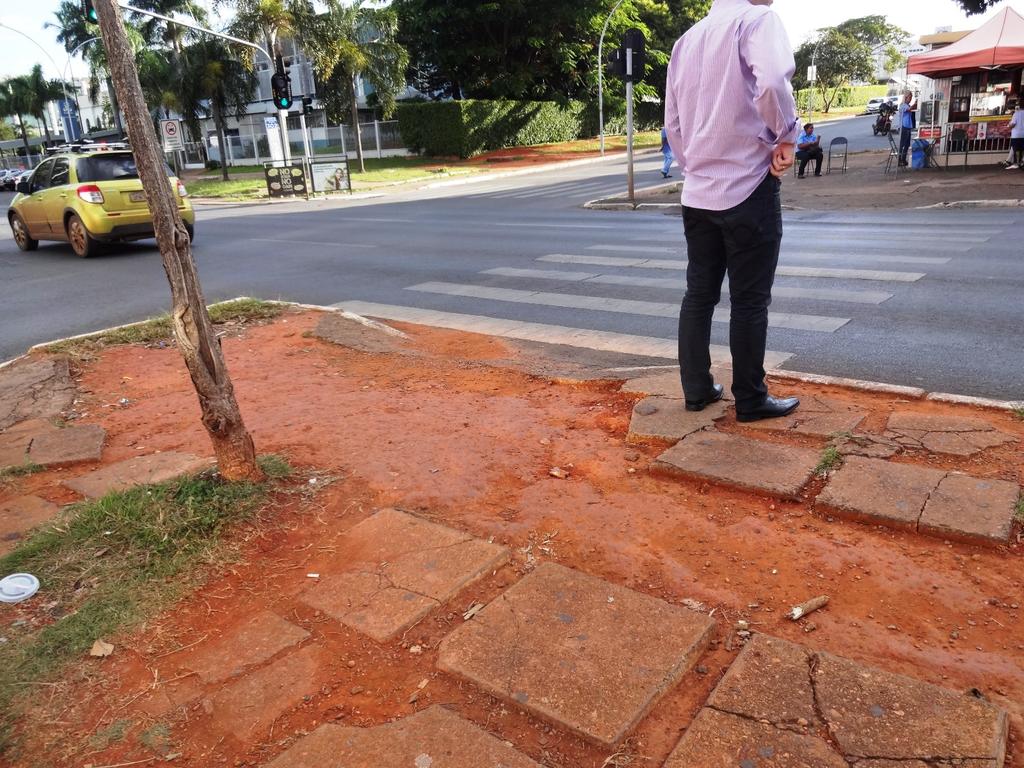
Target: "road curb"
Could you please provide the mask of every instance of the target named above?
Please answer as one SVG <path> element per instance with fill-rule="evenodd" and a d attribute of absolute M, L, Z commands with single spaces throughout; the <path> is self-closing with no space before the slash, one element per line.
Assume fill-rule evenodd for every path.
<path fill-rule="evenodd" d="M 990 207 L 995 208 L 1007 208 L 1024 207 L 1024 200 L 1020 199 L 997 199 L 993 200 L 971 200 L 947 202 L 924 206 L 917 207 L 916 210 L 953 209 L 965 209 Z"/>
<path fill-rule="evenodd" d="M 832 386 L 870 393 L 893 395 L 912 400 L 926 401 L 1003 411 L 1017 411 L 1024 408 L 1024 400 L 1013 401 L 954 394 L 929 392 L 921 388 L 873 381 L 774 369 L 767 372 L 773 379 L 823 386 Z M 405 333 L 384 323 L 337 307 L 282 300 L 270 300 L 258 299 L 267 303 L 341 315 L 349 319 L 393 336 L 408 337 Z M 149 321 L 143 320 L 40 343 L 32 346 L 27 353 L 0 363 L 1 370 L 29 357 L 30 354 L 55 344 L 82 339 L 142 324 Z M 217 302 L 213 305 L 243 300 L 257 300 L 252 297 L 241 296 Z"/>

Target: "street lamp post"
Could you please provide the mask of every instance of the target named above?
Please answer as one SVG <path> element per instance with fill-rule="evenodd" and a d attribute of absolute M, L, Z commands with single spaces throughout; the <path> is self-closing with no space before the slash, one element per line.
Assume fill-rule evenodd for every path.
<path fill-rule="evenodd" d="M 67 63 L 62 73 L 62 78 L 66 76 L 70 78 L 73 84 L 75 83 L 74 78 L 72 62 L 73 56 L 80 50 L 91 43 L 102 40 L 98 37 L 93 37 L 81 43 L 69 52 Z M 81 109 L 77 85 L 76 83 L 74 92 L 76 109 L 79 117 L 79 126 L 81 129 Z"/>
<path fill-rule="evenodd" d="M 598 60 L 599 100 L 599 113 L 600 153 L 603 157 L 605 151 L 604 113 L 603 110 L 603 75 L 604 67 L 603 44 L 611 19 L 625 0 L 618 0 L 606 19 L 599 39 Z"/>

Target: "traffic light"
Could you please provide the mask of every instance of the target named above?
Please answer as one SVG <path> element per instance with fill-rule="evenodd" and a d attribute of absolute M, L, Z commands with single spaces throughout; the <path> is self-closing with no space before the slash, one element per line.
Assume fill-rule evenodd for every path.
<path fill-rule="evenodd" d="M 94 23 L 98 23 L 98 17 L 93 0 L 82 0 L 82 12 L 88 22 Z"/>
<path fill-rule="evenodd" d="M 302 115 L 309 115 L 313 113 L 313 101 L 312 97 L 308 96 L 302 96 Z"/>
<path fill-rule="evenodd" d="M 274 106 L 280 110 L 288 110 L 292 105 L 292 97 L 290 91 L 290 84 L 288 76 L 282 71 L 278 70 L 271 78 Z"/>
<path fill-rule="evenodd" d="M 612 51 L 608 56 L 607 66 L 606 71 L 609 76 L 613 76 L 624 77 L 626 73 L 624 49 L 619 48 Z"/>

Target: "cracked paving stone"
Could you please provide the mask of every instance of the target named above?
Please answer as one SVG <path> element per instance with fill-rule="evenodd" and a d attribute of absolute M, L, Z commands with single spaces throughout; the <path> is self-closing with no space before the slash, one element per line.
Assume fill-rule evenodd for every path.
<path fill-rule="evenodd" d="M 665 764 L 663 768 L 849 768 L 849 764 L 824 741 L 814 736 L 782 730 L 771 725 L 706 708 L 699 713 Z"/>
<path fill-rule="evenodd" d="M 240 674 L 248 667 L 261 664 L 269 660 L 285 649 L 297 645 L 310 636 L 308 632 L 269 611 L 261 611 L 240 626 L 229 630 L 220 637 L 184 652 L 187 657 L 171 656 L 170 660 L 194 672 L 206 683 L 215 683 Z"/>
<path fill-rule="evenodd" d="M 59 428 L 49 421 L 44 419 L 31 419 L 8 427 L 0 432 L 0 468 L 23 466 L 29 462 L 29 450 L 33 441 L 51 433 L 59 431 Z"/>
<path fill-rule="evenodd" d="M 1021 489 L 1016 483 L 995 479 L 983 479 L 955 473 L 944 478 L 929 498 L 920 519 L 920 530 L 937 535 L 993 543 L 1007 543 L 1010 539 L 1018 501 L 1021 495 Z"/>
<path fill-rule="evenodd" d="M 678 441 L 695 432 L 713 427 L 716 419 L 722 418 L 726 414 L 727 404 L 723 402 L 716 403 L 698 412 L 686 411 L 683 400 L 654 397 L 648 397 L 635 405 L 627 439 L 628 442 L 639 442 L 650 439 Z"/>
<path fill-rule="evenodd" d="M 276 719 L 318 690 L 316 679 L 317 670 L 326 666 L 325 652 L 313 645 L 281 658 L 263 668 L 221 686 L 203 702 L 204 709 L 209 716 L 213 729 L 220 733 L 234 736 L 240 743 L 247 743 L 266 734 Z"/>
<path fill-rule="evenodd" d="M 798 410 L 786 417 L 742 424 L 742 428 L 759 431 L 790 431 L 805 435 L 830 437 L 838 433 L 851 433 L 864 421 L 868 414 L 844 403 L 817 397 L 801 398 L 801 404 Z"/>
<path fill-rule="evenodd" d="M 999 431 L 990 423 L 981 419 L 966 417 L 953 417 L 899 412 L 891 415 L 888 422 L 886 436 L 896 440 L 905 446 L 949 455 L 970 456 L 992 448 L 1016 441 L 1015 437 Z"/>
<path fill-rule="evenodd" d="M 29 495 L 16 498 L 0 503 L 0 555 L 13 550 L 24 535 L 34 528 L 56 518 L 60 511 L 60 507 L 36 496 Z"/>
<path fill-rule="evenodd" d="M 67 358 L 45 358 L 28 360 L 0 370 L 0 431 L 25 420 L 54 417 L 59 415 L 73 404 L 76 390 L 71 376 Z"/>
<path fill-rule="evenodd" d="M 323 725 L 264 767 L 266 768 L 306 768 L 334 766 L 349 768 L 541 768 L 538 764 L 502 741 L 441 706 L 434 706 L 408 717 L 376 727 L 364 729 L 333 724 Z"/>
<path fill-rule="evenodd" d="M 888 459 L 901 453 L 904 446 L 894 440 L 875 435 L 857 434 L 851 434 L 834 438 L 831 444 L 842 456 L 860 456 L 865 458 Z"/>
<path fill-rule="evenodd" d="M 553 563 L 545 563 L 485 607 L 475 618 L 454 630 L 441 644 L 438 665 L 444 671 L 470 681 L 494 695 L 602 745 L 615 745 L 628 735 L 655 703 L 684 677 L 707 646 L 715 623 L 710 618 Z"/>
<path fill-rule="evenodd" d="M 338 545 L 334 566 L 324 570 L 319 581 L 304 590 L 301 599 L 306 603 L 379 642 L 386 642 L 412 626 L 432 610 L 447 602 L 470 583 L 505 564 L 510 558 L 510 549 L 393 509 L 384 509 L 352 528 Z"/>
<path fill-rule="evenodd" d="M 212 466 L 212 460 L 172 451 L 145 456 L 141 456 L 106 466 L 85 475 L 63 481 L 64 485 L 88 498 L 99 498 L 111 492 L 123 490 L 140 485 L 160 483 L 205 470 Z"/>
<path fill-rule="evenodd" d="M 889 768 L 915 766 L 940 767 L 1002 768 L 1008 736 L 1008 713 L 977 698 L 770 637 L 756 633 L 718 685 L 704 708 L 686 733 L 664 768 L 707 766 L 766 768 L 823 767 Z"/>
<path fill-rule="evenodd" d="M 39 434 L 32 439 L 28 457 L 32 463 L 48 467 L 84 462 L 94 462 L 100 460 L 106 435 L 105 430 L 96 425 L 75 425 Z"/>
<path fill-rule="evenodd" d="M 929 496 L 938 487 L 946 472 L 905 464 L 896 464 L 880 460 L 849 456 L 838 471 L 834 473 L 815 503 L 816 507 L 830 509 L 841 516 L 868 522 L 873 522 L 916 531 L 922 511 Z"/>
<path fill-rule="evenodd" d="M 684 398 L 680 377 L 679 368 L 661 373 L 647 375 L 626 381 L 621 387 L 621 391 L 627 393 L 643 394 L 653 397 L 659 397 L 679 400 Z M 731 393 L 732 379 L 732 373 L 731 368 L 724 366 L 712 366 L 711 373 L 716 383 L 723 385 L 725 392 L 724 400 L 729 401 L 734 400 Z"/>
<path fill-rule="evenodd" d="M 688 436 L 676 446 L 663 453 L 654 464 L 655 468 L 667 472 L 775 495 L 785 498 L 798 499 L 801 491 L 811 479 L 819 460 L 819 452 L 801 448 L 769 443 L 740 436 L 709 432 L 700 432 Z"/>

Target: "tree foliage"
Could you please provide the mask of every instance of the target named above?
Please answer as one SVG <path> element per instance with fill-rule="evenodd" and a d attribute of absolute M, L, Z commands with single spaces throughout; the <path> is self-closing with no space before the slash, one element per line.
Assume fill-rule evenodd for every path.
<path fill-rule="evenodd" d="M 828 112 L 840 90 L 854 81 L 866 81 L 872 78 L 875 67 L 871 46 L 851 35 L 842 33 L 836 28 L 828 28 L 819 31 L 817 36 L 801 45 L 795 55 L 797 70 L 793 85 L 799 89 L 808 86 L 806 73 L 813 60 L 817 68 L 817 78 L 814 85 L 824 104 L 824 112 Z"/>
<path fill-rule="evenodd" d="M 1003 0 L 956 0 L 968 15 L 973 15 L 983 13 Z"/>

